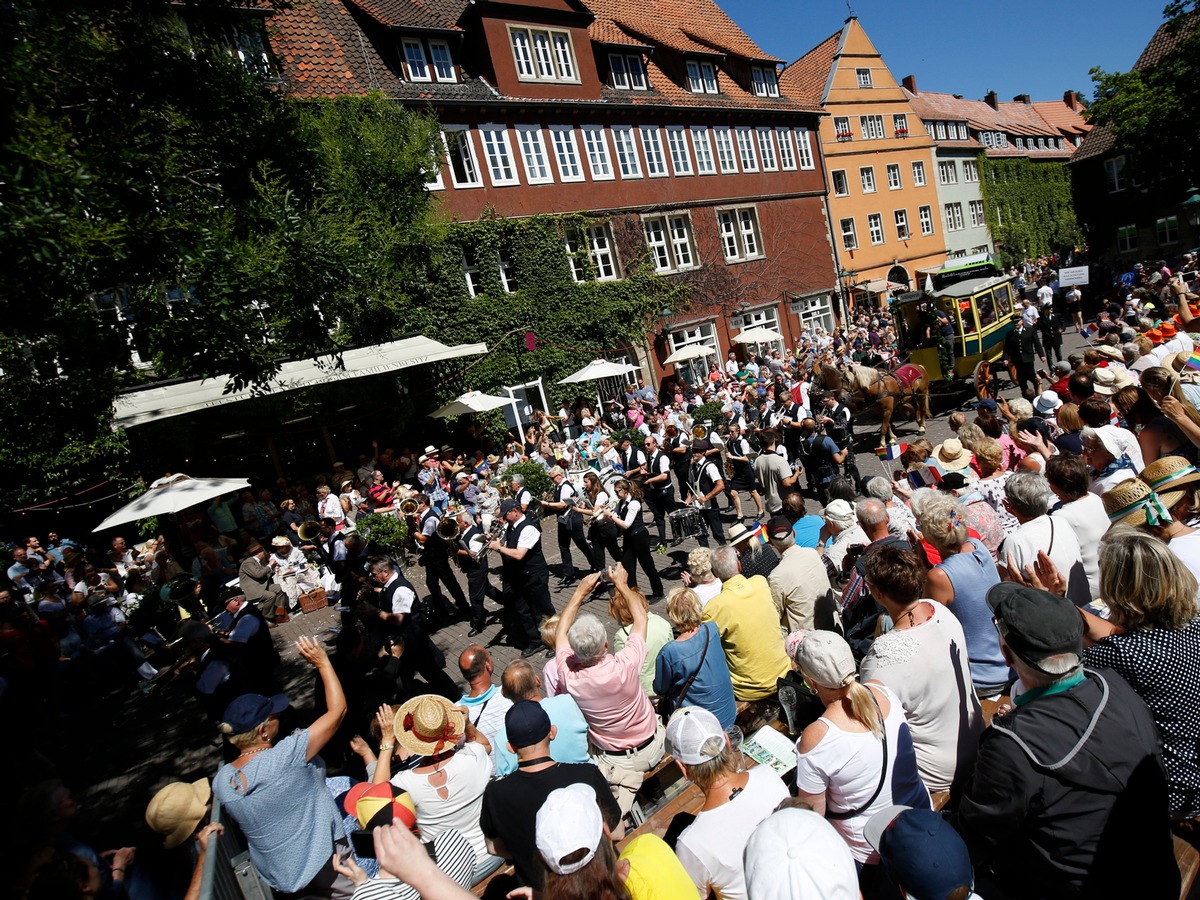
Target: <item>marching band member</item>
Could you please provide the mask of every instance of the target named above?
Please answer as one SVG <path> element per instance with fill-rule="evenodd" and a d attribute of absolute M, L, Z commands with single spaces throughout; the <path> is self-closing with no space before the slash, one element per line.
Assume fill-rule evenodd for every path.
<path fill-rule="evenodd" d="M 452 572 L 449 561 L 449 549 L 437 529 L 442 519 L 439 512 L 430 505 L 427 494 L 419 494 L 418 498 L 417 531 L 414 536 L 421 548 L 420 564 L 426 571 L 426 587 L 436 608 L 453 618 L 456 606 L 459 615 L 465 618 L 470 615 L 470 609 L 461 587 Z M 443 583 L 455 601 L 454 608 L 448 603 L 441 589 Z"/>
<path fill-rule="evenodd" d="M 648 457 L 646 478 L 643 484 L 644 500 L 652 515 L 658 534 L 658 542 L 661 547 L 666 544 L 666 531 L 665 524 L 666 514 L 673 510 L 675 505 L 673 484 L 671 480 L 670 461 L 668 455 L 659 449 L 661 444 L 658 438 L 652 435 L 646 439 L 645 445 Z"/>
<path fill-rule="evenodd" d="M 685 503 L 699 508 L 708 529 L 720 545 L 724 545 L 726 541 L 718 509 L 715 502 L 715 497 L 724 491 L 725 483 L 718 466 L 707 454 L 712 450 L 708 439 L 700 439 L 693 442 L 692 447 L 695 457 L 689 474 L 686 488 Z M 708 547 L 708 538 L 703 529 L 696 538 L 701 546 Z"/>
<path fill-rule="evenodd" d="M 592 510 L 582 510 L 581 514 L 589 523 L 588 538 L 592 547 L 592 558 L 595 568 L 601 571 L 605 571 L 605 550 L 609 553 L 615 562 L 620 560 L 622 553 L 619 543 L 617 529 L 613 522 L 609 496 L 604 489 L 599 474 L 591 471 L 584 474 L 585 491 L 592 505 Z"/>
<path fill-rule="evenodd" d="M 510 498 L 502 501 L 499 510 L 507 523 L 502 540 L 492 540 L 488 545 L 491 550 L 498 551 L 502 557 L 502 581 L 505 606 L 511 603 L 530 644 L 522 651 L 522 656 L 527 658 L 541 651 L 542 643 L 538 626 L 542 618 L 553 615 L 555 611 L 548 591 L 548 571 L 542 547 L 540 530 L 525 517 L 515 499 Z"/>
<path fill-rule="evenodd" d="M 486 548 L 487 536 L 472 514 L 464 511 L 456 517 L 460 527 L 460 534 L 456 544 L 455 551 L 459 566 L 466 576 L 470 606 L 471 626 L 467 637 L 474 637 L 482 633 L 486 621 L 485 596 L 500 601 L 502 593 L 492 585 L 489 578 L 490 567 Z"/>
<path fill-rule="evenodd" d="M 644 478 L 645 474 L 646 458 L 641 449 L 634 447 L 630 438 L 626 432 L 620 442 L 620 449 L 618 455 L 619 462 L 627 479 L 640 483 Z"/>
<path fill-rule="evenodd" d="M 726 443 L 726 457 L 732 463 L 733 475 L 727 487 L 727 492 L 732 500 L 737 518 L 743 518 L 739 492 L 744 491 L 749 493 L 756 506 L 756 516 L 761 520 L 764 514 L 763 498 L 757 489 L 754 471 L 749 457 L 751 444 L 742 436 L 743 428 L 735 422 L 730 427 L 729 437 Z"/>
<path fill-rule="evenodd" d="M 622 563 L 628 574 L 628 582 L 631 587 L 636 587 L 636 564 L 641 567 L 650 583 L 651 594 L 647 599 L 652 603 L 663 598 L 662 583 L 651 554 L 649 533 L 642 520 L 642 492 L 638 484 L 622 478 L 615 483 L 614 489 L 619 500 L 613 521 L 617 528 L 624 532 L 624 544 L 622 554 Z"/>
<path fill-rule="evenodd" d="M 532 494 L 524 485 L 524 475 L 520 473 L 514 473 L 511 478 L 513 498 L 517 503 L 523 515 L 527 514 L 529 505 L 532 500 Z"/>
<path fill-rule="evenodd" d="M 583 520 L 575 505 L 576 493 L 572 484 L 567 480 L 565 471 L 559 465 L 549 469 L 549 474 L 555 485 L 553 492 L 553 500 L 543 501 L 543 506 L 556 512 L 558 546 L 562 562 L 559 588 L 575 583 L 575 570 L 570 548 L 573 543 L 581 550 L 590 570 L 597 570 L 590 547 L 584 537 Z"/>

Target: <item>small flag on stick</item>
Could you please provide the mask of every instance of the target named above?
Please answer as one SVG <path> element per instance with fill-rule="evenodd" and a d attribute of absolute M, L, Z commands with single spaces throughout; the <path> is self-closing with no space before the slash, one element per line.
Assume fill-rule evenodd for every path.
<path fill-rule="evenodd" d="M 885 447 L 880 447 L 875 450 L 876 455 L 882 460 L 893 460 L 898 459 L 903 452 L 907 449 L 908 444 L 892 444 Z"/>
<path fill-rule="evenodd" d="M 1091 323 L 1084 326 L 1080 333 L 1086 340 L 1090 341 L 1098 334 L 1099 330 L 1098 324 Z"/>
<path fill-rule="evenodd" d="M 927 465 L 923 465 L 913 471 L 908 473 L 908 478 L 914 489 L 926 487 L 935 487 L 941 480 L 941 475 L 937 470 Z"/>
<path fill-rule="evenodd" d="M 1200 370 L 1200 349 L 1195 349 L 1185 363 L 1186 367 L 1196 370 Z"/>

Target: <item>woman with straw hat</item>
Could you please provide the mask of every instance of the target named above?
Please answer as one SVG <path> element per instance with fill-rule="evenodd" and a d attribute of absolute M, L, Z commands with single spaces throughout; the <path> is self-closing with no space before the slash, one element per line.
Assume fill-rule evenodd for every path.
<path fill-rule="evenodd" d="M 964 447 L 960 440 L 956 438 L 950 438 L 938 445 L 933 452 L 933 457 L 937 462 L 943 473 L 961 471 L 967 474 L 972 458 L 972 453 Z M 966 475 L 970 478 L 974 476 Z"/>
<path fill-rule="evenodd" d="M 477 864 L 473 884 L 499 867 L 503 860 L 489 853 L 480 823 L 484 791 L 493 773 L 490 743 L 470 722 L 464 710 L 440 695 L 426 694 L 414 697 L 402 704 L 390 718 L 382 707 L 378 718 L 381 734 L 380 752 L 377 767 L 372 780 L 376 783 L 387 781 L 408 792 L 416 809 L 417 824 L 423 836 L 430 840 L 451 829 L 461 832 L 476 853 Z M 421 758 L 415 767 L 391 775 L 391 750 L 396 744 L 402 759 Z"/>
<path fill-rule="evenodd" d="M 1132 479 L 1122 482 L 1101 497 L 1111 523 L 1133 526 L 1162 540 L 1193 574 L 1200 578 L 1200 532 L 1174 519 L 1169 510 L 1185 495 L 1183 490 L 1169 490 L 1158 494 L 1141 479 Z"/>

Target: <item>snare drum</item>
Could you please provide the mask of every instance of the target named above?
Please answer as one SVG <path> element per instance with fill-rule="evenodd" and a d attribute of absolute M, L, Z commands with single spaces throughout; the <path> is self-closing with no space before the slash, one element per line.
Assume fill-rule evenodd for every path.
<path fill-rule="evenodd" d="M 700 511 L 693 508 L 683 508 L 672 511 L 668 515 L 669 524 L 673 542 L 678 543 L 689 537 L 697 537 L 703 533 L 703 523 Z"/>

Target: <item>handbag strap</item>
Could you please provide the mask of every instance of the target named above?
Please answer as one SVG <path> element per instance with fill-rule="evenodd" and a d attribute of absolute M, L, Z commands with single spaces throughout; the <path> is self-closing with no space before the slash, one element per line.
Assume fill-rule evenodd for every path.
<path fill-rule="evenodd" d="M 826 811 L 826 818 L 840 820 L 849 819 L 861 815 L 870 808 L 879 796 L 885 783 L 888 769 L 888 747 L 885 721 L 874 692 L 870 687 L 864 685 L 871 697 L 878 715 L 882 733 L 882 751 L 883 757 L 879 781 L 874 792 L 868 801 L 857 809 L 849 811 L 839 812 Z"/>
<path fill-rule="evenodd" d="M 691 674 L 684 684 L 675 702 L 675 708 L 677 709 L 681 707 L 689 689 L 703 667 L 709 645 L 711 634 L 705 627 L 705 642 L 701 657 L 696 670 Z"/>

